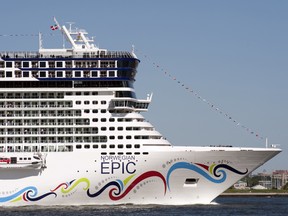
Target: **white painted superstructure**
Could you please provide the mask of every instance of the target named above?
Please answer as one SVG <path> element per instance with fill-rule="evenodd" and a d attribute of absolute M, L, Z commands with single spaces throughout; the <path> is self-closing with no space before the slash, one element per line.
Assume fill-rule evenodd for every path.
<path fill-rule="evenodd" d="M 134 204 L 184 204 L 209 203 L 234 183 L 279 153 L 281 149 L 271 148 L 198 147 L 178 147 L 171 145 L 140 113 L 147 110 L 153 95 L 148 95 L 146 99 L 137 99 L 133 85 L 139 61 L 134 53 L 101 49 L 95 46 L 85 30 L 61 27 L 55 19 L 56 24 L 53 28 L 59 28 L 73 47 L 69 49 L 43 49 L 40 36 L 40 52 L 0 52 L 0 63 L 0 205 L 9 206 L 32 205 L 49 205 Z"/>

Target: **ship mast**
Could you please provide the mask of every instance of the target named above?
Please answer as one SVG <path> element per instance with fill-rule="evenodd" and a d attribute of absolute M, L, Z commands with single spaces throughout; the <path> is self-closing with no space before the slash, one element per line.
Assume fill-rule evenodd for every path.
<path fill-rule="evenodd" d="M 85 30 L 81 29 L 76 29 L 72 30 L 72 23 L 70 23 L 69 27 L 69 31 L 63 24 L 62 28 L 54 16 L 54 21 L 59 29 L 65 37 L 68 42 L 72 45 L 73 50 L 91 50 L 96 51 L 100 49 L 93 44 L 94 40 L 87 37 L 88 33 Z"/>

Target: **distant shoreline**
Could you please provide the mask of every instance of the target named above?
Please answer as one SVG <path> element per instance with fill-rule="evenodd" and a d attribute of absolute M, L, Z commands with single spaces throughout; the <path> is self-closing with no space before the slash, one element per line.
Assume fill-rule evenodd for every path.
<path fill-rule="evenodd" d="M 267 192 L 238 192 L 240 193 L 234 192 L 225 192 L 220 195 L 221 196 L 225 197 L 234 196 L 288 196 L 288 193 L 287 192 L 283 193 L 279 192 L 281 193 Z"/>

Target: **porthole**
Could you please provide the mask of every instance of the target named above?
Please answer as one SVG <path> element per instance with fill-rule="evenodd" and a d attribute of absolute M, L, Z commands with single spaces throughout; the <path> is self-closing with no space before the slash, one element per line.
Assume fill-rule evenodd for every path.
<path fill-rule="evenodd" d="M 105 127 L 101 127 L 101 131 L 106 131 L 107 128 Z"/>

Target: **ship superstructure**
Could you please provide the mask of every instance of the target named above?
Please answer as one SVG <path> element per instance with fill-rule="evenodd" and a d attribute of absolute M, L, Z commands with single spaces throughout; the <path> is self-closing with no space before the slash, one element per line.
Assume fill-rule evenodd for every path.
<path fill-rule="evenodd" d="M 127 203 L 142 204 L 185 204 L 208 203 L 234 183 L 280 152 L 280 149 L 270 148 L 195 147 L 173 147 L 140 113 L 147 110 L 153 95 L 148 95 L 146 99 L 137 99 L 133 85 L 139 62 L 134 52 L 110 51 L 96 47 L 85 30 L 62 27 L 55 19 L 56 25 L 73 47 L 66 49 L 43 49 L 41 38 L 39 52 L 0 52 L 0 205 L 46 205 L 123 204 Z"/>

